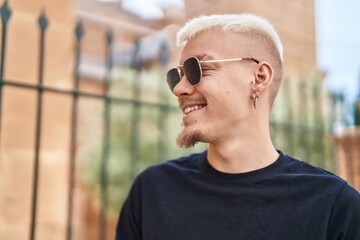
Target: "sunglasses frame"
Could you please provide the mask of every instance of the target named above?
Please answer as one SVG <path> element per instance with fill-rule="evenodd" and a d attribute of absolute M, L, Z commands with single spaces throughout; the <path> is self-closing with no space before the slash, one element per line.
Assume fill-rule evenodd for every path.
<path fill-rule="evenodd" d="M 189 81 L 190 84 L 194 86 L 201 82 L 200 81 L 202 77 L 202 68 L 201 63 L 209 63 L 224 62 L 241 61 L 248 60 L 253 61 L 258 64 L 260 61 L 257 60 L 253 58 L 231 58 L 227 59 L 209 60 L 199 60 L 197 57 L 193 56 L 195 57 L 190 57 L 185 60 L 183 64 L 169 70 L 167 74 L 167 82 L 172 92 L 175 87 L 181 80 L 184 75 L 186 75 L 185 73 L 184 66 L 187 60 L 188 61 L 190 59 L 194 59 L 197 61 L 200 71 L 200 75 L 199 79 L 196 84 L 195 82 L 194 84 Z M 170 83 L 169 78 L 169 74 L 174 70 L 178 73 L 179 79 L 180 80 L 175 83 L 176 84 Z"/>

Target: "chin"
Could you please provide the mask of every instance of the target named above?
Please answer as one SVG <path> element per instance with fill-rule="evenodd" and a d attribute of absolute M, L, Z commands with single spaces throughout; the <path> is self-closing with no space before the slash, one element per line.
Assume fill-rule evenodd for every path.
<path fill-rule="evenodd" d="M 204 142 L 204 134 L 199 130 L 190 131 L 185 128 L 184 128 L 180 134 L 177 137 L 176 141 L 178 146 L 182 148 L 188 148 L 193 147 L 199 142 Z"/>

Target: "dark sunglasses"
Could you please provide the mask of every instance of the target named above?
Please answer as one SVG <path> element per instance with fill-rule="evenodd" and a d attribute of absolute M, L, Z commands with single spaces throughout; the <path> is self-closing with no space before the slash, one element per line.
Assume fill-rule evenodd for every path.
<path fill-rule="evenodd" d="M 232 59 L 210 60 L 200 60 L 196 57 L 190 57 L 184 61 L 183 65 L 179 65 L 178 67 L 170 69 L 167 74 L 167 82 L 172 92 L 174 88 L 177 84 L 178 84 L 184 75 L 185 75 L 190 84 L 195 85 L 199 83 L 202 77 L 202 72 L 201 63 L 227 62 L 236 61 L 250 60 L 259 63 L 259 61 L 253 58 L 236 58 Z"/>

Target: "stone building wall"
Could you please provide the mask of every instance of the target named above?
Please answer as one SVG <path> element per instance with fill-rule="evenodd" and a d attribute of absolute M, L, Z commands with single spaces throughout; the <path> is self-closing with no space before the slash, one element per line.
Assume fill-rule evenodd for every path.
<path fill-rule="evenodd" d="M 7 30 L 4 76 L 4 80 L 33 84 L 37 83 L 39 76 L 40 31 L 38 21 L 39 16 L 43 10 L 49 22 L 46 31 L 44 73 L 44 85 L 66 89 L 72 88 L 74 60 L 74 9 L 72 0 L 52 1 L 32 0 L 34 1 L 13 0 L 8 2 L 11 12 Z M 37 91 L 35 90 L 4 85 L 3 90 L 2 103 L 2 116 L 0 156 L 0 239 L 9 239 L 16 240 L 29 239 L 33 185 L 34 169 L 37 98 Z M 37 215 L 36 219 L 37 223 L 36 239 L 65 239 L 66 229 L 68 182 L 71 99 L 67 96 L 56 94 L 45 93 L 42 119 L 41 148 L 40 155 Z"/>
<path fill-rule="evenodd" d="M 336 145 L 337 149 L 337 163 L 340 177 L 344 179 L 357 190 L 360 191 L 360 131 L 360 127 L 356 127 L 352 128 L 348 128 L 340 130 L 336 133 L 335 138 Z"/>

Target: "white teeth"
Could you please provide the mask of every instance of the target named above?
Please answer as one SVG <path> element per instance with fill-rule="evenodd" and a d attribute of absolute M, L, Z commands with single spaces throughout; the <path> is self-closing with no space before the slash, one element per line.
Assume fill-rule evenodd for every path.
<path fill-rule="evenodd" d="M 184 114 L 191 113 L 189 112 L 195 111 L 204 107 L 205 106 L 199 105 L 193 105 L 195 106 L 190 106 L 184 109 Z"/>

